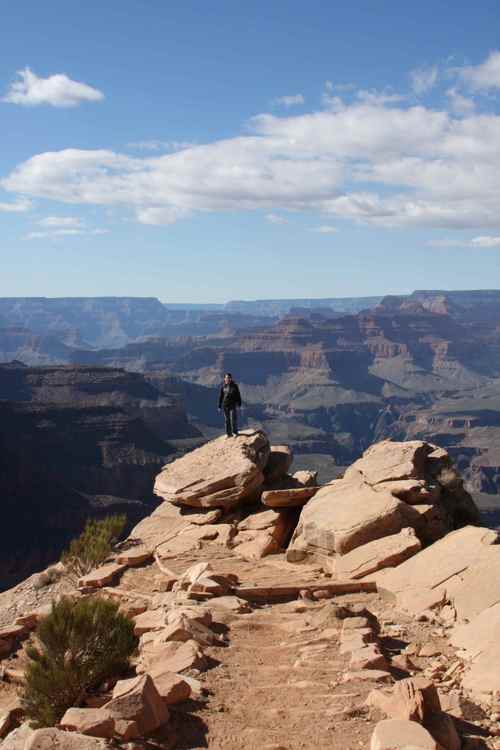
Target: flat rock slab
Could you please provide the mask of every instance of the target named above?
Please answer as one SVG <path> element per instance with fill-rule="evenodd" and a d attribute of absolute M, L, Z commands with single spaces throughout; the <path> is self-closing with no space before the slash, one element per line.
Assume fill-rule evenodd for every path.
<path fill-rule="evenodd" d="M 335 573 L 342 578 L 351 578 L 355 579 L 364 577 L 382 568 L 395 567 L 421 550 L 422 545 L 412 528 L 405 528 L 395 535 L 390 535 L 361 546 L 342 556 L 338 556 L 335 560 Z"/>
<path fill-rule="evenodd" d="M 366 592 L 373 593 L 377 590 L 375 583 L 368 581 L 341 581 L 331 582 L 331 578 L 324 581 L 319 581 L 313 584 L 309 582 L 304 584 L 292 585 L 258 586 L 247 586 L 237 587 L 233 590 L 235 595 L 245 600 L 258 602 L 277 601 L 286 601 L 292 599 L 296 599 L 301 591 L 312 593 L 316 590 L 324 590 L 329 592 L 333 595 L 337 594 L 356 593 Z"/>
<path fill-rule="evenodd" d="M 413 750 L 438 750 L 437 743 L 426 729 L 424 729 L 418 722 L 393 719 L 388 719 L 378 723 L 372 735 L 370 746 L 370 750 L 402 750 L 405 748 Z"/>
<path fill-rule="evenodd" d="M 462 574 L 472 565 L 477 564 L 486 552 L 488 547 L 496 543 L 498 537 L 496 532 L 484 528 L 472 526 L 467 526 L 448 535 L 395 568 L 384 571 L 380 578 L 375 574 L 380 592 L 396 596 L 413 588 L 421 590 L 426 588 L 431 589 L 444 586 L 448 589 L 451 579 Z"/>
<path fill-rule="evenodd" d="M 494 605 L 485 609 L 478 615 L 468 623 L 456 625 L 452 630 L 450 639 L 452 644 L 456 647 L 466 651 L 469 657 L 473 658 L 479 656 L 491 643 L 500 642 L 500 601 Z"/>
<path fill-rule="evenodd" d="M 78 584 L 79 588 L 85 588 L 90 587 L 97 588 L 101 588 L 112 584 L 127 567 L 128 566 L 115 563 L 110 563 L 98 568 L 80 579 L 79 579 Z"/>
<path fill-rule="evenodd" d="M 203 508 L 232 508 L 245 499 L 255 496 L 264 481 L 263 471 L 268 460 L 270 448 L 267 436 L 260 430 L 246 430 L 237 437 L 229 440 L 223 436 L 204 445 L 166 466 L 156 478 L 154 489 L 155 494 L 175 504 Z"/>
<path fill-rule="evenodd" d="M 152 550 L 143 545 L 138 545 L 127 550 L 120 552 L 117 556 L 117 563 L 132 567 L 139 566 L 151 560 L 153 556 Z"/>
<path fill-rule="evenodd" d="M 302 488 L 282 489 L 263 491 L 261 498 L 261 502 L 265 505 L 272 508 L 300 507 L 306 504 L 318 491 L 321 487 L 307 486 Z"/>
<path fill-rule="evenodd" d="M 500 545 L 494 545 L 485 550 L 477 564 L 473 564 L 460 576 L 461 580 L 454 582 L 448 586 L 447 593 L 455 608 L 459 620 L 471 620 L 483 611 L 500 601 Z"/>

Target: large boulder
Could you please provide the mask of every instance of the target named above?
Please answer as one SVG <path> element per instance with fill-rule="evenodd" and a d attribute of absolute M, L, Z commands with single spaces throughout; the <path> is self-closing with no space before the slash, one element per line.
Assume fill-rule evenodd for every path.
<path fill-rule="evenodd" d="M 201 508 L 219 508 L 230 509 L 245 500 L 256 499 L 264 480 L 264 470 L 268 460 L 270 448 L 267 436 L 260 430 L 246 430 L 237 437 L 228 440 L 224 436 L 211 441 L 170 464 L 166 465 L 156 479 L 154 491 L 160 497 L 175 504 Z"/>
<path fill-rule="evenodd" d="M 304 508 L 287 553 L 287 559 L 292 562 L 302 560 L 309 554 L 319 553 L 323 555 L 344 554 L 360 546 L 376 539 L 400 532 L 407 524 L 404 512 L 404 503 L 396 499 L 389 493 L 376 492 L 361 481 L 349 481 L 339 480 L 323 487 Z"/>
<path fill-rule="evenodd" d="M 456 528 L 479 522 L 479 513 L 472 499 L 464 489 L 461 479 L 453 468 L 447 452 L 425 441 L 394 442 L 385 440 L 372 446 L 345 473 L 343 478 L 332 482 L 320 489 L 304 508 L 287 553 L 287 559 L 292 562 L 303 560 L 308 556 L 337 556 L 334 568 L 348 578 L 359 562 L 368 561 L 366 575 L 378 569 L 396 565 L 419 550 L 419 544 L 409 544 L 410 538 L 399 535 L 403 528 L 412 528 L 422 545 L 430 544 Z M 343 562 L 340 557 L 351 554 L 352 560 Z M 369 562 L 374 552 L 374 568 Z M 364 550 L 362 548 L 376 543 L 375 547 Z M 388 537 L 394 537 L 386 542 L 380 541 Z M 356 557 L 353 550 L 360 551 Z"/>

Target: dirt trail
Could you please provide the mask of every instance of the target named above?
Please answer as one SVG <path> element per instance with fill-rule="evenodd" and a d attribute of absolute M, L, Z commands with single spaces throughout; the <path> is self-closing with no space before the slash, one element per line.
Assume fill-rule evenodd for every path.
<path fill-rule="evenodd" d="M 342 682 L 349 658 L 338 653 L 341 621 L 334 616 L 335 604 L 362 604 L 374 611 L 381 607 L 377 595 L 357 594 L 316 602 L 297 601 L 279 604 L 252 606 L 252 611 L 246 614 L 213 615 L 216 620 L 222 620 L 228 646 L 208 649 L 214 665 L 206 672 L 198 676 L 207 694 L 206 700 L 192 701 L 173 710 L 177 737 L 176 748 L 187 750 L 209 747 L 215 750 L 279 750 L 342 748 L 346 750 L 367 746 L 374 725 L 363 705 L 369 691 L 376 685 L 372 682 Z M 282 585 L 298 581 L 298 567 L 289 565 L 279 556 L 253 564 L 231 557 L 214 554 L 210 562 L 218 573 L 233 572 L 246 584 Z M 182 571 L 201 557 L 187 555 L 172 562 L 177 571 Z M 317 568 L 311 566 L 300 569 L 300 581 L 317 580 Z M 133 585 L 136 591 L 141 588 L 139 571 L 134 571 L 124 585 Z"/>

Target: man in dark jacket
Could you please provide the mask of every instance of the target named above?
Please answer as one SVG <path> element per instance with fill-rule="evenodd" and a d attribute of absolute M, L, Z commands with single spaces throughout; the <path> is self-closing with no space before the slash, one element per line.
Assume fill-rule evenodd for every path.
<path fill-rule="evenodd" d="M 226 437 L 238 436 L 237 411 L 237 407 L 241 407 L 241 397 L 238 385 L 234 382 L 230 373 L 224 374 L 224 380 L 220 390 L 218 406 L 219 410 L 223 408 L 225 419 Z"/>

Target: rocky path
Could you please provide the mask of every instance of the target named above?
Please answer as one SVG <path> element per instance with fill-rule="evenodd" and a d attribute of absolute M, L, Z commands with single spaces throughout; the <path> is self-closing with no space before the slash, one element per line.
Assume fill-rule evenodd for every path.
<path fill-rule="evenodd" d="M 356 708 L 368 691 L 367 686 L 341 682 L 346 659 L 339 654 L 338 620 L 333 628 L 325 611 L 331 604 L 326 604 L 320 609 L 293 602 L 291 606 L 286 604 L 263 607 L 249 614 L 235 616 L 230 626 L 228 648 L 212 649 L 212 656 L 222 662 L 206 674 L 204 683 L 210 695 L 205 705 L 198 708 L 196 715 L 206 725 L 205 744 L 192 744 L 200 739 L 199 731 L 191 732 L 187 721 L 179 720 L 181 735 L 178 748 L 206 747 L 236 750 L 243 749 L 272 749 L 330 748 L 338 742 L 346 750 L 367 744 L 371 729 L 369 721 L 358 721 L 349 728 L 351 715 L 363 715 L 364 709 Z"/>

